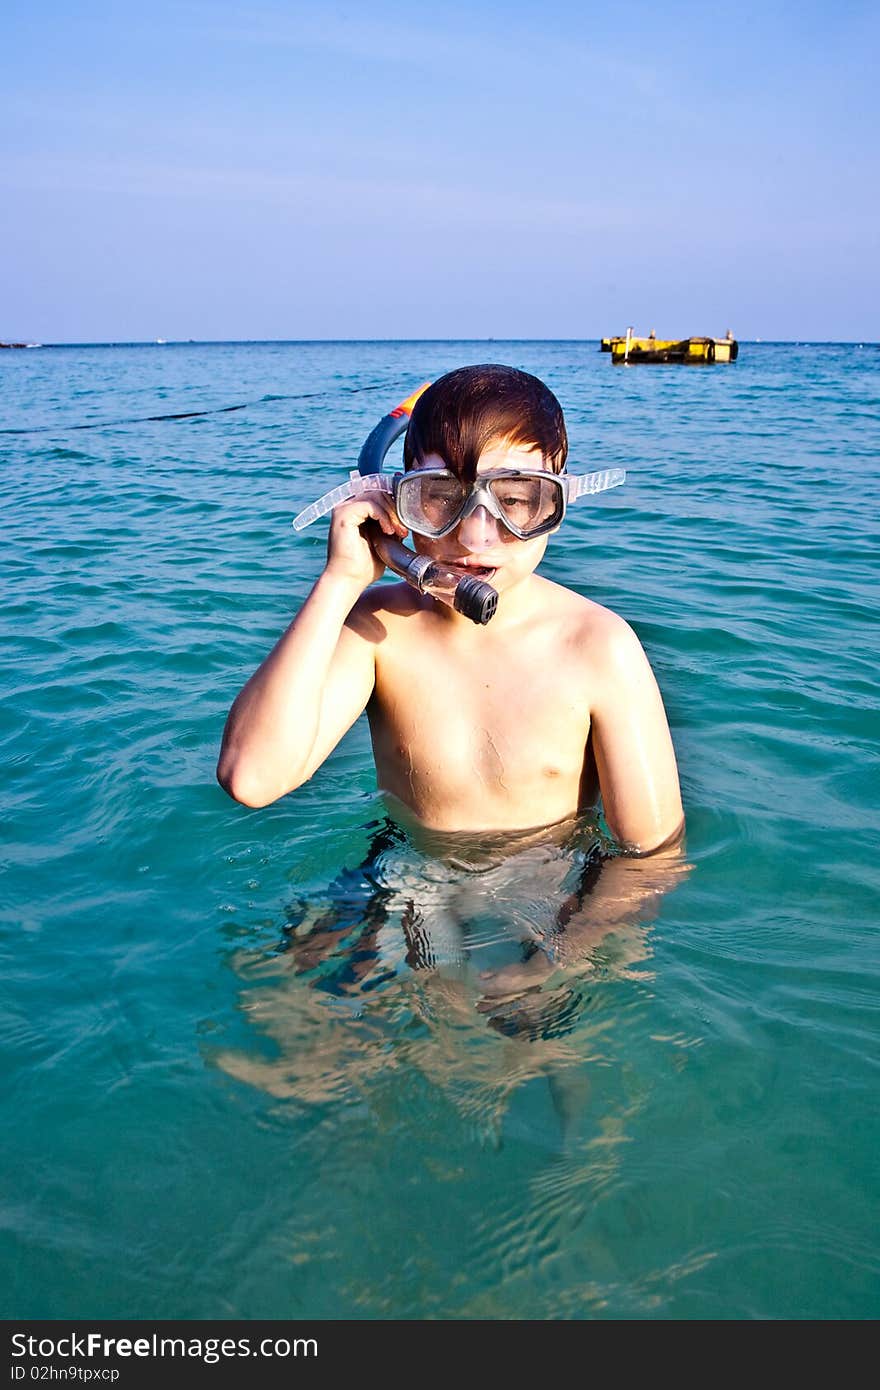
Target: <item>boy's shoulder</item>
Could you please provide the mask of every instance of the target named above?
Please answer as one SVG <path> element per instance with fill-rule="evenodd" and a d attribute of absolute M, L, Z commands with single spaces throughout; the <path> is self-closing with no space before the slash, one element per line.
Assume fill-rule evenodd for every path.
<path fill-rule="evenodd" d="M 387 637 L 389 626 L 396 626 L 398 621 L 415 616 L 425 607 L 425 601 L 419 593 L 404 582 L 394 583 L 381 582 L 370 586 L 361 594 L 346 619 L 346 626 L 371 643 L 380 643 Z"/>
<path fill-rule="evenodd" d="M 605 709 L 612 718 L 623 718 L 633 694 L 645 688 L 653 679 L 649 660 L 635 631 L 619 613 L 560 585 L 551 584 L 552 599 L 548 596 L 547 611 L 555 616 L 556 627 L 544 649 L 544 657 L 576 688 L 587 690 L 594 710 Z"/>
<path fill-rule="evenodd" d="M 639 646 L 638 639 L 627 621 L 615 611 L 564 586 L 540 577 L 538 581 L 542 584 L 543 609 L 547 616 L 563 625 L 572 639 L 579 644 L 586 643 L 595 651 L 599 649 L 626 649 L 634 644 Z"/>

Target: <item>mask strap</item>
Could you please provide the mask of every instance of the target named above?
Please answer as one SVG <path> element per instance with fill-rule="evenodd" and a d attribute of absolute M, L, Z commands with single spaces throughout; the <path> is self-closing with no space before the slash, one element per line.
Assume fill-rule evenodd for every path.
<path fill-rule="evenodd" d="M 566 498 L 569 503 L 574 501 L 583 496 L 595 494 L 623 484 L 626 478 L 626 471 L 618 468 L 597 471 L 587 474 L 564 474 L 560 476 L 566 484 Z"/>
<path fill-rule="evenodd" d="M 392 474 L 374 473 L 363 475 L 354 469 L 350 475 L 349 481 L 328 492 L 307 507 L 294 518 L 292 524 L 293 528 L 300 531 L 329 512 L 343 501 L 369 493 L 378 492 L 393 493 L 394 479 Z"/>

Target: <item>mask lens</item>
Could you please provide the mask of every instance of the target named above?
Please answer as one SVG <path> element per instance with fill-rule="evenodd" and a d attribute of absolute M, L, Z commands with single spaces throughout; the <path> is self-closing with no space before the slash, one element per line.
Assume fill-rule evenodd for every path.
<path fill-rule="evenodd" d="M 463 507 L 469 490 L 466 484 L 453 475 L 441 476 L 422 475 L 416 470 L 405 475 L 400 482 L 397 495 L 397 509 L 402 521 L 419 535 L 437 535 L 453 524 Z"/>
<path fill-rule="evenodd" d="M 490 484 L 491 492 L 505 519 L 514 528 L 525 536 L 543 529 L 549 529 L 561 520 L 563 496 L 561 487 L 555 476 L 550 475 L 542 478 L 514 475 L 493 479 Z"/>

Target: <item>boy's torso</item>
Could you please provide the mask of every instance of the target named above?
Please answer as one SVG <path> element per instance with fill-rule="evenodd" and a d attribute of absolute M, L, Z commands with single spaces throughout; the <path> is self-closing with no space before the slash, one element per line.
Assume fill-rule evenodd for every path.
<path fill-rule="evenodd" d="M 402 586 L 375 590 L 354 624 L 375 645 L 377 682 L 368 709 L 379 787 L 397 797 L 426 825 L 439 829 L 510 829 L 552 824 L 594 804 L 598 785 L 589 746 L 590 714 L 596 681 L 594 633 L 616 618 L 605 609 L 535 575 L 529 581 L 531 602 L 520 606 L 518 619 L 478 630 L 440 614 Z"/>

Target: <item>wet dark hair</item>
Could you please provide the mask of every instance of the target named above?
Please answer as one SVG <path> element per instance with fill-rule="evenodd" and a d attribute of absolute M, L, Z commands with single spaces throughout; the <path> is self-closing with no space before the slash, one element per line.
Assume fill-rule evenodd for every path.
<path fill-rule="evenodd" d="M 479 458 L 490 442 L 507 438 L 514 444 L 532 446 L 540 450 L 546 463 L 555 473 L 563 470 L 569 445 L 562 410 L 555 396 L 541 380 L 516 368 L 492 363 L 459 368 L 439 378 L 420 396 L 415 405 L 404 441 L 404 468 L 409 469 L 432 454 L 440 455 L 447 467 L 467 481 L 474 481 Z"/>

